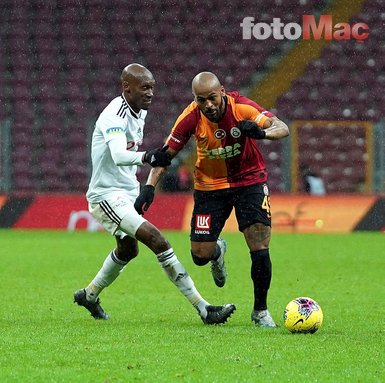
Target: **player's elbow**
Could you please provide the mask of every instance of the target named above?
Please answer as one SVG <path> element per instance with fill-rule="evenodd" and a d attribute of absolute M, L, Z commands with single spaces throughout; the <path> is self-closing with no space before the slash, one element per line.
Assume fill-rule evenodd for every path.
<path fill-rule="evenodd" d="M 125 165 L 124 156 L 119 152 L 113 152 L 115 153 L 111 153 L 111 156 L 113 161 L 116 166 L 121 166 Z"/>
<path fill-rule="evenodd" d="M 288 125 L 286 123 L 282 122 L 283 136 L 281 137 L 286 137 L 290 135 L 290 131 Z"/>
<path fill-rule="evenodd" d="M 274 118 L 273 123 L 273 125 L 279 128 L 279 138 L 283 138 L 289 136 L 290 134 L 289 128 L 287 124 L 281 120 L 277 118 Z"/>

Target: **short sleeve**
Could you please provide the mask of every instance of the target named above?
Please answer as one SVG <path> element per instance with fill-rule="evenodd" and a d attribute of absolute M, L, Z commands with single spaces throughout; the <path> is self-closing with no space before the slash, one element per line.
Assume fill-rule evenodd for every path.
<path fill-rule="evenodd" d="M 97 122 L 102 133 L 105 141 L 107 143 L 113 139 L 126 138 L 126 130 L 124 120 L 118 116 L 110 115 L 101 115 Z"/>

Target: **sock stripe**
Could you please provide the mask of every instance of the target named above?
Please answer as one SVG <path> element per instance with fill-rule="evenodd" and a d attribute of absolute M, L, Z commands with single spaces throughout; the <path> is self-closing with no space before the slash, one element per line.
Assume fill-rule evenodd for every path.
<path fill-rule="evenodd" d="M 157 254 L 157 259 L 158 257 L 159 262 L 163 262 L 170 259 L 174 256 L 174 252 L 172 248 L 169 249 L 161 253 Z"/>
<path fill-rule="evenodd" d="M 111 254 L 111 259 L 116 263 L 120 265 L 126 266 L 125 265 L 128 263 L 123 261 L 119 259 L 118 259 L 115 253 L 115 251 L 112 251 Z"/>
<path fill-rule="evenodd" d="M 99 205 L 107 216 L 114 222 L 118 225 L 120 224 L 121 220 L 121 219 L 114 211 L 110 206 L 107 201 L 101 201 Z"/>

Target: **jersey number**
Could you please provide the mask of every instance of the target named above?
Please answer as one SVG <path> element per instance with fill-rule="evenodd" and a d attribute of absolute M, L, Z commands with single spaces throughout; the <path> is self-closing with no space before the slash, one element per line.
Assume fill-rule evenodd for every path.
<path fill-rule="evenodd" d="M 262 209 L 266 210 L 267 216 L 269 218 L 271 218 L 271 214 L 270 201 L 270 196 L 264 196 L 264 198 L 262 204 Z"/>

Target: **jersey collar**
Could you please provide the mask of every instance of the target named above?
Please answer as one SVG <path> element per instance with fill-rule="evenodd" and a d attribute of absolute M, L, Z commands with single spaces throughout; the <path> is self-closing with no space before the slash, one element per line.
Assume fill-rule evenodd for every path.
<path fill-rule="evenodd" d="M 121 97 L 122 97 L 124 105 L 128 108 L 131 114 L 134 118 L 139 119 L 141 117 L 142 111 L 141 109 L 137 114 L 134 110 L 133 110 L 125 98 L 124 94 L 122 93 Z"/>

